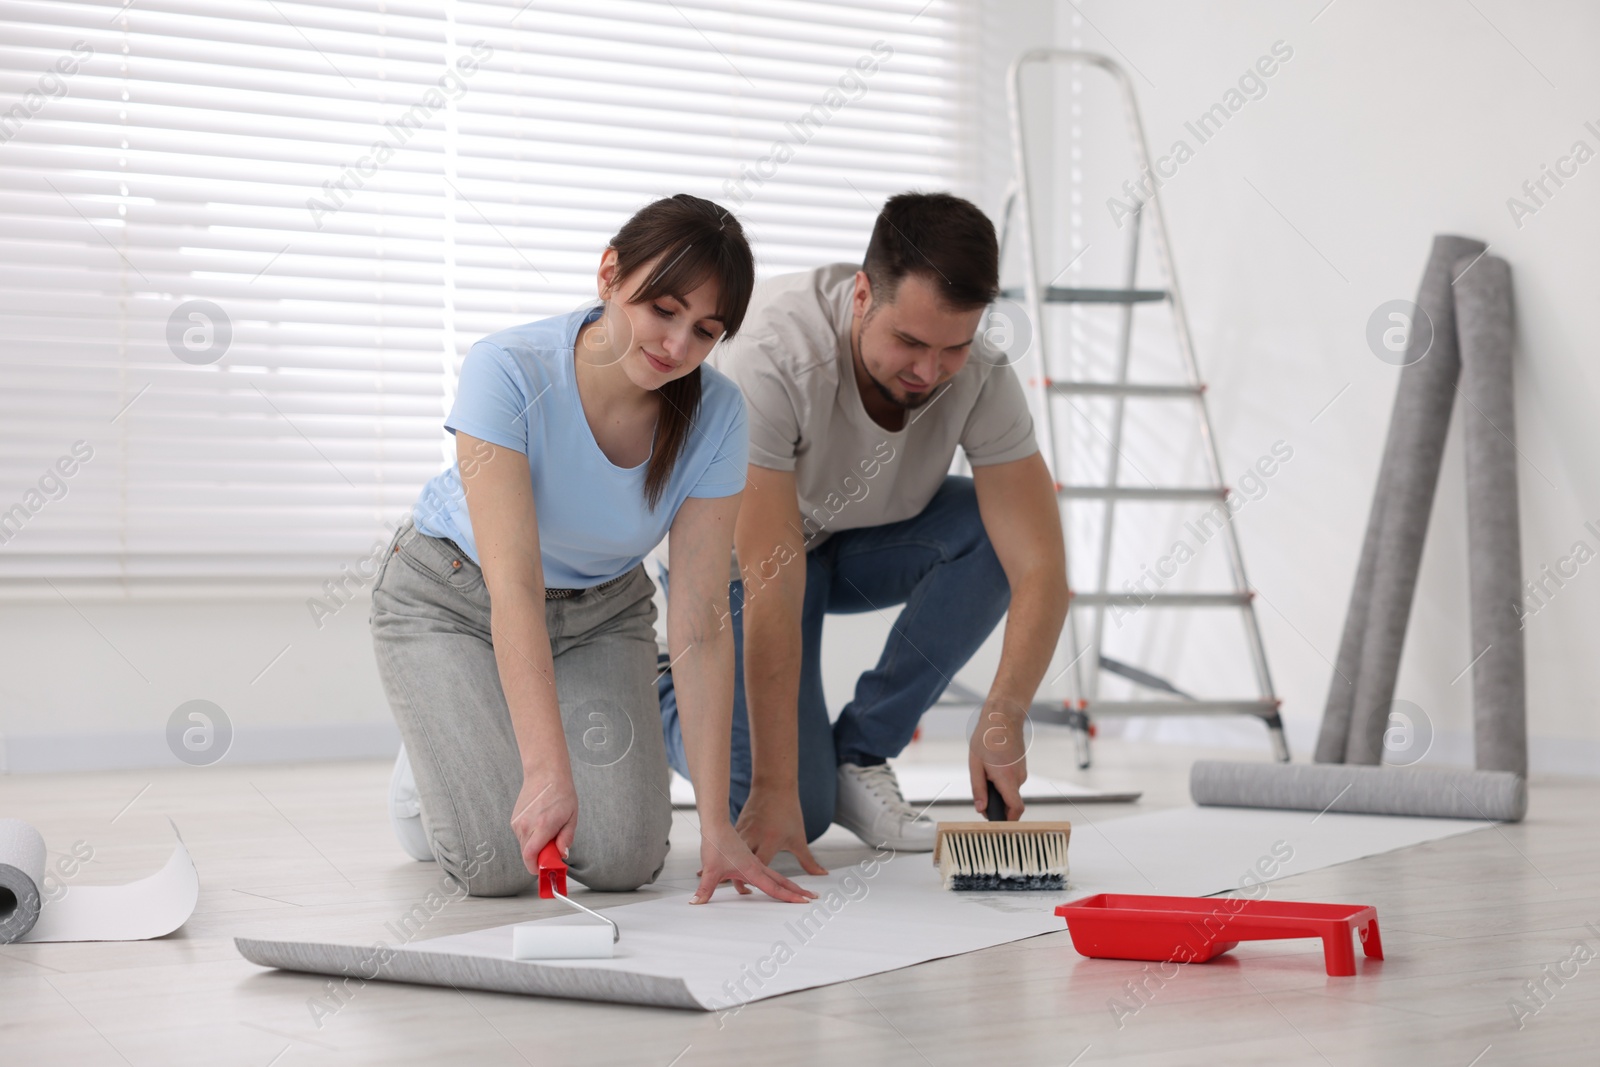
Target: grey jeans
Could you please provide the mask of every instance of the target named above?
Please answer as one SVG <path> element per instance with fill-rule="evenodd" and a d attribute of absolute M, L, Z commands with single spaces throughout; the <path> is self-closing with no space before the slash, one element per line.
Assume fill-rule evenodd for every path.
<path fill-rule="evenodd" d="M 379 673 L 415 776 L 425 830 L 440 866 L 473 896 L 513 896 L 534 883 L 509 822 L 523 782 L 522 762 L 500 682 L 490 631 L 491 603 L 480 568 L 450 541 L 421 534 L 408 518 L 394 534 L 374 587 L 370 622 Z M 608 587 L 545 603 L 561 715 L 580 810 L 568 861 L 571 877 L 593 890 L 626 890 L 654 881 L 665 863 L 671 819 L 669 780 L 655 682 L 656 660 L 654 588 L 642 564 Z"/>

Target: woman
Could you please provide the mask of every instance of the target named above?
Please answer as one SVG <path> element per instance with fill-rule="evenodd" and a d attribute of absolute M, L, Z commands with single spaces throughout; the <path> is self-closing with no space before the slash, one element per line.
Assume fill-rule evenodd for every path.
<path fill-rule="evenodd" d="M 794 903 L 816 896 L 759 863 L 729 824 L 727 796 L 733 670 L 731 629 L 724 625 L 732 531 L 745 476 L 747 439 L 743 399 L 729 379 L 701 364 L 718 338 L 737 332 L 753 286 L 753 259 L 738 221 L 712 202 L 682 194 L 645 206 L 611 240 L 598 269 L 599 304 L 496 333 L 473 346 L 464 362 L 455 403 L 445 425 L 456 437 L 457 464 L 431 480 L 394 538 L 374 590 L 371 623 L 379 668 L 414 777 L 425 850 L 473 896 L 515 895 L 534 880 L 540 848 L 555 840 L 574 878 L 592 889 L 631 890 L 656 879 L 665 861 L 672 810 L 656 689 L 653 587 L 640 561 L 666 535 L 674 565 L 668 636 L 695 782 L 702 840 L 700 882 L 691 903 L 705 903 L 722 880 Z M 688 595 L 677 592 L 681 566 Z"/>

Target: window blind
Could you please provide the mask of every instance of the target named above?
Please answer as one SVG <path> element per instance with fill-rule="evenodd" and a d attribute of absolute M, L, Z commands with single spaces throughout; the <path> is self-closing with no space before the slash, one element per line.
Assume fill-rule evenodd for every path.
<path fill-rule="evenodd" d="M 0 586 L 29 582 L 190 583 L 326 579 L 367 556 L 409 510 L 421 485 L 453 456 L 442 425 L 462 357 L 475 339 L 512 324 L 571 310 L 592 297 L 599 254 L 621 223 L 648 200 L 682 191 L 717 199 L 745 221 L 762 276 L 860 256 L 881 200 L 906 188 L 972 190 L 972 11 L 957 0 L 767 0 L 484 2 L 137 0 L 133 3 L 2 0 L 0 21 Z"/>

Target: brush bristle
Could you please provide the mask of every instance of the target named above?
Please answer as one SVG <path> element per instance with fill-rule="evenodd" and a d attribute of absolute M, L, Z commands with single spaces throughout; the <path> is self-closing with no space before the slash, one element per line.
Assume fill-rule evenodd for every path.
<path fill-rule="evenodd" d="M 1016 876 L 1004 876 L 989 874 L 952 874 L 948 888 L 957 891 L 1044 891 L 1065 889 L 1065 877 L 1058 873 L 1038 875 Z"/>
<path fill-rule="evenodd" d="M 954 829 L 941 832 L 939 866 L 945 888 L 960 891 L 1045 891 L 1066 889 L 1067 863 L 1067 834 L 1059 830 L 1021 830 L 1005 832 L 964 832 Z"/>

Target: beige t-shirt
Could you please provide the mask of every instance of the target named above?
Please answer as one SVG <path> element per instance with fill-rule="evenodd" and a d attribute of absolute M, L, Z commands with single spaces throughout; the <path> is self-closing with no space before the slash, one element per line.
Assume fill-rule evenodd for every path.
<path fill-rule="evenodd" d="M 978 333 L 965 366 L 925 404 L 908 412 L 903 429 L 890 432 L 873 421 L 864 407 L 853 371 L 850 341 L 855 264 L 841 263 L 768 279 L 757 286 L 738 336 L 714 349 L 710 362 L 740 386 L 747 403 L 751 465 L 794 472 L 807 549 L 816 547 L 837 531 L 889 524 L 915 516 L 925 509 L 949 472 L 958 444 L 973 467 L 1014 461 L 1038 452 L 1031 415 L 1017 373 Z"/>
<path fill-rule="evenodd" d="M 738 336 L 714 347 L 708 361 L 738 384 L 747 402 L 750 464 L 795 473 L 802 525 L 808 551 L 837 531 L 888 524 L 919 515 L 949 474 L 958 444 L 973 467 L 1019 460 L 1038 451 L 1027 401 L 1015 370 L 978 333 L 966 364 L 929 402 L 909 412 L 902 430 L 891 432 L 876 424 L 867 413 L 854 378 L 850 340 L 855 264 L 841 263 L 772 278 L 757 284 Z M 652 554 L 661 564 L 671 567 L 665 539 Z M 741 577 L 735 560 L 730 578 Z"/>

